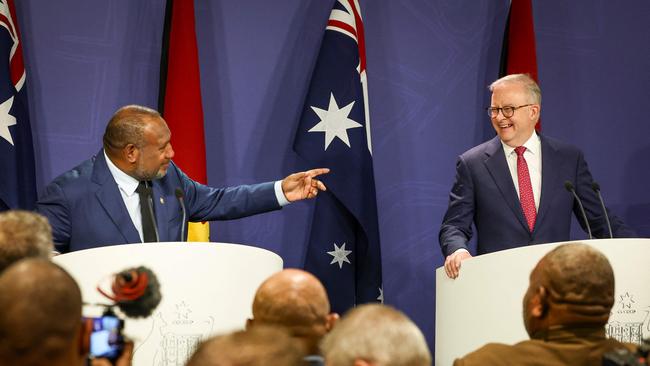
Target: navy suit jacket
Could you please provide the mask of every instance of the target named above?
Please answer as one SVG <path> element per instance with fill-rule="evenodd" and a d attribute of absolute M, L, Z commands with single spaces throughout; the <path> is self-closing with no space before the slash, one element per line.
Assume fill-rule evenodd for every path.
<path fill-rule="evenodd" d="M 58 177 L 48 185 L 37 203 L 37 210 L 48 218 L 53 230 L 53 238 L 57 249 L 60 253 L 110 245 L 141 242 L 140 237 L 129 215 L 116 183 L 108 168 L 102 149 L 97 155 Z M 207 221 L 239 218 L 281 208 L 275 195 L 273 182 L 221 189 L 206 186 L 189 179 L 172 161 L 164 178 L 153 180 L 153 203 L 160 241 L 181 241 L 181 225 L 187 225 L 182 220 L 182 210 L 175 193 L 176 188 L 183 189 L 188 221 Z"/>
<path fill-rule="evenodd" d="M 448 256 L 461 247 L 467 249 L 467 243 L 472 237 L 472 222 L 478 233 L 477 244 L 477 255 L 533 244 L 566 241 L 570 239 L 571 216 L 573 212 L 581 226 L 586 230 L 578 205 L 573 196 L 565 187 L 565 181 L 571 181 L 584 206 L 594 237 L 602 238 L 610 236 L 597 195 L 592 188 L 593 180 L 582 152 L 574 146 L 540 135 L 542 158 L 542 176 L 541 193 L 537 217 L 533 233 L 529 231 L 517 193 L 507 163 L 502 145 L 498 136 L 463 153 L 458 159 L 456 169 L 456 179 L 450 194 L 450 202 L 439 233 L 439 239 L 443 255 Z M 610 213 L 611 226 L 615 237 L 632 237 L 636 234 Z"/>

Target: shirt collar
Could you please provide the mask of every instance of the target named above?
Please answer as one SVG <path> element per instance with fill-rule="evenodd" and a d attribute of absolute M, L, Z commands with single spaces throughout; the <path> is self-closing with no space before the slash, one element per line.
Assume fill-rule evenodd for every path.
<path fill-rule="evenodd" d="M 133 195 L 138 186 L 139 181 L 124 172 L 115 165 L 107 155 L 105 151 L 103 151 L 104 156 L 109 170 L 115 181 L 120 189 L 128 196 Z"/>
<path fill-rule="evenodd" d="M 529 138 L 522 146 L 523 146 L 534 155 L 539 155 L 541 148 L 541 143 L 539 137 L 534 130 L 532 134 Z M 512 147 L 501 141 L 504 151 L 506 156 L 513 154 L 516 147 Z"/>

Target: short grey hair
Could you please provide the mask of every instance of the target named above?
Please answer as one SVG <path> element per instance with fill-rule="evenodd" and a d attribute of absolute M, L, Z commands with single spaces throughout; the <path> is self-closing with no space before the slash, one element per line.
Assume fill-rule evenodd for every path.
<path fill-rule="evenodd" d="M 11 210 L 0 213 L 0 272 L 13 263 L 25 258 L 36 258 L 49 259 L 54 251 L 54 247 L 51 227 L 48 221 L 44 216 L 34 212 L 19 210 Z"/>
<path fill-rule="evenodd" d="M 380 366 L 429 366 L 431 362 L 431 355 L 422 332 L 405 314 L 387 305 L 373 304 L 366 304 L 349 311 L 324 339 L 321 345 L 322 352 L 328 365 L 337 366 L 349 366 L 359 359 L 374 363 Z"/>
<path fill-rule="evenodd" d="M 511 74 L 498 79 L 491 84 L 490 83 L 489 89 L 492 93 L 497 86 L 505 84 L 519 84 L 524 86 L 529 94 L 530 98 L 533 103 L 541 105 L 542 96 L 540 87 L 534 79 L 528 74 Z"/>

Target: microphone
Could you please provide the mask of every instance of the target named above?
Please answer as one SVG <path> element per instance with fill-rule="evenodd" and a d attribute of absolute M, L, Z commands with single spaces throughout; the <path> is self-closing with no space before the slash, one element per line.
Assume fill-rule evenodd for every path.
<path fill-rule="evenodd" d="M 106 297 L 114 301 L 119 308 L 127 317 L 136 318 L 145 318 L 150 316 L 159 304 L 162 298 L 160 291 L 160 285 L 156 276 L 151 270 L 140 265 L 139 267 L 131 268 L 124 270 L 114 275 L 111 287 L 112 295 L 107 293 L 98 285 L 97 290 Z"/>
<path fill-rule="evenodd" d="M 592 181 L 592 188 L 597 195 L 599 199 L 601 206 L 602 209 L 605 216 L 606 223 L 609 231 L 610 238 L 613 238 L 613 234 L 610 222 L 608 215 L 608 212 L 604 204 L 604 200 L 603 199 L 600 191 L 600 187 L 598 183 L 594 181 Z"/>
<path fill-rule="evenodd" d="M 147 198 L 146 200 L 147 202 L 147 208 L 150 214 L 151 220 L 153 225 L 156 241 L 156 242 L 160 242 L 159 234 L 156 221 L 155 219 L 155 215 L 153 209 L 153 191 L 151 187 L 150 188 L 147 181 L 145 181 L 145 194 Z"/>
<path fill-rule="evenodd" d="M 593 239 L 593 238 L 590 226 L 585 212 L 581 201 L 576 192 L 572 183 L 573 182 L 566 180 L 568 181 L 565 181 L 564 185 L 567 190 L 568 191 L 572 193 L 578 204 L 584 221 L 588 231 L 589 239 Z"/>
<path fill-rule="evenodd" d="M 178 200 L 181 207 L 183 216 L 182 215 L 181 232 L 181 242 L 186 241 L 185 236 L 185 231 L 187 214 L 186 209 L 184 202 L 184 196 L 183 192 L 180 188 L 176 188 L 175 191 L 175 195 Z"/>

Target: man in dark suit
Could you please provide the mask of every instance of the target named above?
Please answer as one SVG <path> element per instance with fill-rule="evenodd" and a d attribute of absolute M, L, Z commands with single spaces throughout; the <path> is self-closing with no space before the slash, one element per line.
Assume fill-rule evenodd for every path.
<path fill-rule="evenodd" d="M 525 327 L 531 339 L 512 345 L 490 343 L 454 362 L 454 366 L 489 365 L 601 365 L 604 353 L 619 349 L 633 351 L 634 347 L 630 344 L 623 344 L 606 336 L 605 325 L 608 321 L 615 298 L 614 286 L 615 282 L 613 270 L 607 258 L 597 250 L 585 244 L 572 243 L 556 247 L 541 259 L 530 275 L 530 283 L 523 302 Z"/>
<path fill-rule="evenodd" d="M 463 153 L 457 161 L 456 180 L 451 190 L 449 206 L 443 220 L 439 235 L 442 252 L 446 256 L 445 269 L 448 277 L 457 278 L 462 260 L 471 257 L 467 245 L 472 236 L 472 222 L 478 231 L 477 254 L 481 254 L 533 244 L 566 241 L 569 237 L 572 211 L 576 215 L 582 227 L 586 228 L 578 203 L 565 189 L 565 182 L 570 181 L 582 201 L 593 235 L 600 238 L 609 237 L 606 221 L 597 196 L 592 188 L 593 180 L 581 151 L 575 147 L 536 133 L 535 128 L 540 116 L 541 104 L 541 92 L 536 82 L 527 75 L 513 74 L 502 78 L 491 84 L 492 98 L 488 113 L 497 136 L 490 140 Z M 623 224 L 617 217 L 610 215 L 613 235 L 617 237 L 635 236 L 634 232 Z"/>
<path fill-rule="evenodd" d="M 316 196 L 319 190 L 325 190 L 325 185 L 314 177 L 326 173 L 329 169 L 315 169 L 290 175 L 281 181 L 227 188 L 213 188 L 197 183 L 185 175 L 172 161 L 174 154 L 171 144 L 171 135 L 166 123 L 159 113 L 146 107 L 131 105 L 119 109 L 108 123 L 103 140 L 104 147 L 98 154 L 57 178 L 47 186 L 37 205 L 37 210 L 48 218 L 53 230 L 53 238 L 58 251 L 65 252 L 116 244 L 161 241 L 180 241 L 188 221 L 204 221 L 233 219 L 278 209 L 290 202 Z M 181 201 L 186 205 L 187 216 L 184 222 Z"/>

